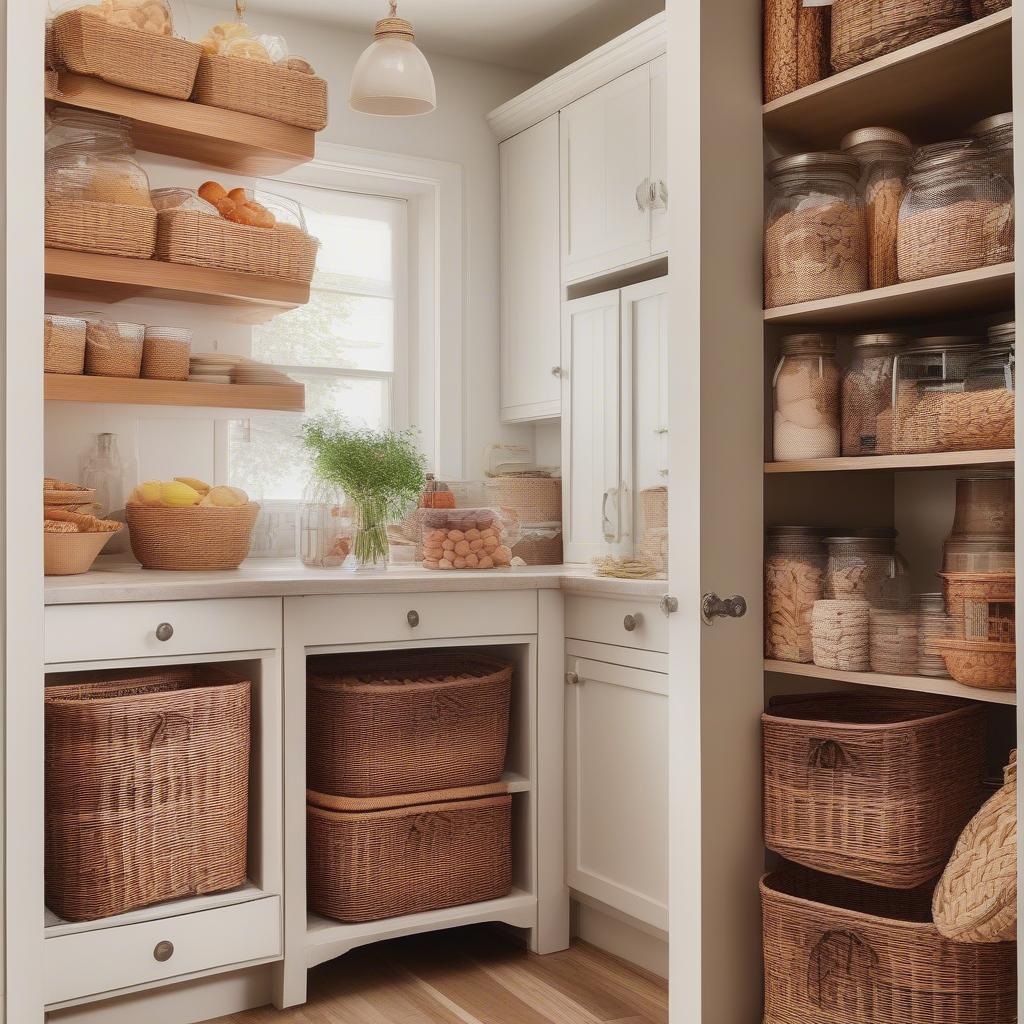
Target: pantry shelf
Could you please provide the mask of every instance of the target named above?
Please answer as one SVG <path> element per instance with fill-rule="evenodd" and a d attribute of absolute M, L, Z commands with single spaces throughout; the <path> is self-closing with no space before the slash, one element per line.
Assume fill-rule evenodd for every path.
<path fill-rule="evenodd" d="M 918 454 L 869 456 L 797 460 L 782 462 L 765 462 L 764 469 L 765 474 L 792 474 L 822 472 L 850 472 L 956 468 L 987 465 L 1001 465 L 1014 464 L 1015 451 L 1011 449 L 998 449 L 983 451 L 964 451 Z"/>
<path fill-rule="evenodd" d="M 988 690 L 965 686 L 949 679 L 864 672 L 853 672 L 827 669 L 814 665 L 765 659 L 764 666 L 765 672 L 868 686 L 957 697 L 1003 705 L 1016 705 L 1016 693 L 1012 691 Z"/>
<path fill-rule="evenodd" d="M 47 91 L 47 101 L 117 115 L 132 120 L 135 145 L 139 149 L 227 169 L 241 174 L 264 175 L 281 173 L 313 159 L 315 150 L 315 132 L 268 119 L 184 100 L 179 100 L 124 88 L 92 78 L 61 72 L 58 90 Z"/>
<path fill-rule="evenodd" d="M 1007 9 L 882 56 L 781 97 L 763 107 L 764 129 L 779 143 L 805 150 L 835 149 L 845 132 L 875 124 L 901 129 L 920 143 L 956 136 L 977 119 L 1012 109 L 1011 43 L 1012 9 Z"/>
<path fill-rule="evenodd" d="M 987 312 L 992 313 L 1012 308 L 1014 301 L 1014 262 L 830 298 L 766 309 L 763 315 L 767 324 L 835 326 L 871 323 L 883 323 Z"/>

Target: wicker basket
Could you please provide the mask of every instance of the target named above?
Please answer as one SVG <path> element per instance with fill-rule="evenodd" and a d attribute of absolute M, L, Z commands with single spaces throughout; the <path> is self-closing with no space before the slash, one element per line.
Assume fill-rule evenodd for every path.
<path fill-rule="evenodd" d="M 497 782 L 504 771 L 508 735 L 512 669 L 509 663 L 474 653 L 417 651 L 314 658 L 310 663 L 307 704 L 307 783 L 312 790 L 329 795 L 370 797 L 446 789 Z"/>
<path fill-rule="evenodd" d="M 502 782 L 491 785 L 418 794 L 357 800 L 307 792 L 307 889 L 309 910 L 342 922 L 366 922 L 499 898 L 511 889 L 511 798 Z"/>
<path fill-rule="evenodd" d="M 189 99 L 203 50 L 199 45 L 178 38 L 112 25 L 103 18 L 85 14 L 79 9 L 59 15 L 54 22 L 57 57 L 70 71 L 104 80 L 115 85 L 179 99 Z"/>
<path fill-rule="evenodd" d="M 552 565 L 562 565 L 564 556 L 563 547 L 563 537 L 559 523 L 520 527 L 524 536 L 511 549 L 513 557 L 522 558 L 527 565 L 535 566 Z"/>
<path fill-rule="evenodd" d="M 971 0 L 971 14 L 973 19 L 977 20 L 1007 8 L 1011 6 L 1011 0 Z"/>
<path fill-rule="evenodd" d="M 64 534 L 44 533 L 44 576 L 60 576 L 81 574 L 89 571 L 105 545 L 118 531 L 102 533 L 80 533 Z"/>
<path fill-rule="evenodd" d="M 318 242 L 293 225 L 279 224 L 270 229 L 238 224 L 220 217 L 189 210 L 172 209 L 159 211 L 156 247 L 156 258 L 165 261 L 234 271 L 289 280 L 306 284 L 311 281 L 315 268 Z"/>
<path fill-rule="evenodd" d="M 517 514 L 519 522 L 530 524 L 560 522 L 562 518 L 562 482 L 560 478 L 507 476 L 487 479 L 485 483 L 486 505 L 512 510 Z"/>
<path fill-rule="evenodd" d="M 139 378 L 144 348 L 145 327 L 139 324 L 117 323 L 97 319 L 90 314 L 87 322 L 85 360 L 85 371 L 88 375 L 124 378 Z"/>
<path fill-rule="evenodd" d="M 250 731 L 250 683 L 232 673 L 200 665 L 156 670 L 80 673 L 52 677 L 45 693 L 45 857 L 47 906 L 66 921 L 94 920 L 166 900 L 235 888 L 245 883 Z"/>
<path fill-rule="evenodd" d="M 48 199 L 45 204 L 45 243 L 46 247 L 139 259 L 150 259 L 154 253 L 156 241 L 157 213 L 151 208 L 75 199 Z"/>
<path fill-rule="evenodd" d="M 211 571 L 237 568 L 249 553 L 252 532 L 260 507 L 254 503 L 231 508 L 193 506 L 182 508 L 151 506 L 130 502 L 125 509 L 132 552 L 144 568 L 185 571 Z"/>
<path fill-rule="evenodd" d="M 146 327 L 141 366 L 141 377 L 150 379 L 185 381 L 189 378 L 190 366 L 192 332 L 184 329 L 157 327 Z"/>
<path fill-rule="evenodd" d="M 48 314 L 44 318 L 44 372 L 67 375 L 81 375 L 84 371 L 87 321 L 78 318 Z"/>
<path fill-rule="evenodd" d="M 910 889 L 941 873 L 961 831 L 980 805 L 984 758 L 985 717 L 982 705 L 942 697 L 828 694 L 775 698 L 762 718 L 764 747 L 764 830 L 766 846 L 783 856 L 812 868 L 892 888 Z"/>
<path fill-rule="evenodd" d="M 962 634 L 966 640 L 1015 643 L 1015 571 L 1006 573 L 942 573 L 947 611 L 950 616 L 963 622 Z"/>
<path fill-rule="evenodd" d="M 328 119 L 326 82 L 316 76 L 277 65 L 219 55 L 204 54 L 200 62 L 192 99 L 199 103 L 263 117 L 318 132 L 326 127 Z"/>
<path fill-rule="evenodd" d="M 765 976 L 765 1024 L 1011 1024 L 1017 1020 L 1015 943 L 974 946 L 955 943 L 941 937 L 930 919 L 931 886 L 906 892 L 893 892 L 796 868 L 788 868 L 761 879 Z"/>

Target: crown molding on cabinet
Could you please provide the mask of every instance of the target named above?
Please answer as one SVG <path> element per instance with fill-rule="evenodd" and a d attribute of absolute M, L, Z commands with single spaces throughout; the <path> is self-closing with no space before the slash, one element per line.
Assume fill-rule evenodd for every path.
<path fill-rule="evenodd" d="M 667 24 L 665 12 L 650 18 L 492 111 L 486 118 L 500 143 L 530 127 L 574 101 L 641 65 L 648 63 L 666 52 Z"/>

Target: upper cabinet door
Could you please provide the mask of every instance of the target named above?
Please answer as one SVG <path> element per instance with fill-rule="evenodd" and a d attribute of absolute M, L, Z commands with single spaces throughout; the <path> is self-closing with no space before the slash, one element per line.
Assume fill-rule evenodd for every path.
<path fill-rule="evenodd" d="M 560 415 L 560 323 L 559 164 L 559 114 L 554 115 L 500 144 L 501 218 L 501 414 L 504 421 L 522 421 Z"/>
<path fill-rule="evenodd" d="M 664 54 L 650 64 L 651 100 L 651 243 L 653 255 L 666 254 L 669 247 L 667 206 L 668 200 L 667 132 L 668 128 L 667 92 L 667 58 Z"/>
<path fill-rule="evenodd" d="M 647 64 L 622 76 L 561 110 L 562 239 L 564 280 L 573 282 L 650 257 L 651 253 L 650 179 L 651 175 L 651 69 Z"/>

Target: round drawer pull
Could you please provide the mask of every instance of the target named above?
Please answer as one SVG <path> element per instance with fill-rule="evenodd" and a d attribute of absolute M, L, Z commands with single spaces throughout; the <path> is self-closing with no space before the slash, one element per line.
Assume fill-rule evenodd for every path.
<path fill-rule="evenodd" d="M 153 954 L 155 961 L 163 963 L 169 961 L 173 955 L 174 951 L 174 944 L 166 939 L 157 943 L 153 950 Z"/>
<path fill-rule="evenodd" d="M 420 622 L 420 618 L 419 613 L 415 610 L 410 610 L 407 614 L 407 621 L 410 627 L 415 628 L 419 626 Z"/>
<path fill-rule="evenodd" d="M 626 631 L 631 632 L 635 631 L 638 627 L 642 625 L 643 619 L 643 614 L 638 612 L 633 614 L 628 614 L 624 617 L 623 626 Z"/>
<path fill-rule="evenodd" d="M 162 642 L 168 641 L 173 637 L 174 633 L 173 625 L 165 622 L 158 625 L 155 632 L 157 639 Z"/>

